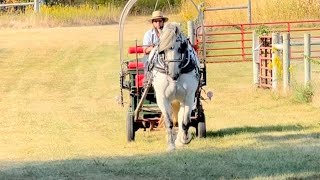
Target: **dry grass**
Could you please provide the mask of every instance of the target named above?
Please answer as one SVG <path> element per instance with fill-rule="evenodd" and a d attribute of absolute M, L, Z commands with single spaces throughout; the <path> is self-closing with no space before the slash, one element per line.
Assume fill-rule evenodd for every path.
<path fill-rule="evenodd" d="M 320 16 L 318 12 L 320 5 L 319 1 L 315 0 L 304 1 L 298 0 L 252 0 L 252 22 L 263 22 L 286 21 L 293 21 L 311 19 L 319 19 Z M 241 10 L 229 10 L 210 12 L 205 12 L 206 22 L 210 24 L 226 24 L 241 23 L 248 22 L 247 12 L 246 8 Z M 240 6 L 245 5 L 249 2 L 246 0 L 226 0 L 222 1 L 218 0 L 205 0 L 205 7 L 219 7 Z M 181 8 L 181 16 L 186 20 L 194 19 L 197 15 L 196 11 L 191 3 L 184 3 Z M 195 0 L 196 4 L 198 4 L 203 1 Z"/>
<path fill-rule="evenodd" d="M 126 109 L 117 104 L 115 99 L 119 94 L 119 60 L 117 36 L 118 28 L 115 24 L 107 26 L 91 27 L 36 29 L 4 29 L 0 31 L 0 108 L 0 179 L 66 179 L 70 178 L 81 179 L 193 179 L 201 177 L 205 179 L 282 179 L 292 177 L 319 177 L 319 125 L 320 110 L 312 104 L 295 104 L 290 99 L 272 94 L 269 90 L 255 89 L 251 86 L 251 63 L 215 64 L 208 65 L 208 89 L 214 90 L 215 96 L 214 101 L 204 103 L 207 122 L 208 139 L 194 139 L 191 144 L 172 154 L 166 154 L 165 131 L 146 132 L 138 130 L 135 143 L 125 142 L 125 123 Z M 134 44 L 134 39 L 141 39 L 143 32 L 150 26 L 141 19 L 132 19 L 126 24 L 127 32 L 125 38 L 126 46 Z M 126 92 L 126 102 L 130 101 Z"/>
<path fill-rule="evenodd" d="M 99 6 L 82 5 L 78 7 L 58 6 L 53 7 L 41 6 L 41 14 L 34 14 L 32 8 L 27 8 L 26 14 L 20 14 L 0 15 L 0 27 L 11 28 L 52 27 L 78 26 L 95 25 L 102 25 L 114 23 L 118 21 L 122 9 L 111 5 Z M 291 21 L 311 19 L 319 19 L 320 16 L 318 10 L 320 6 L 319 1 L 315 0 L 301 1 L 303 0 L 259 0 L 255 1 L 252 1 L 252 21 L 255 22 Z M 247 10 L 228 10 L 227 11 L 205 12 L 206 23 L 213 24 L 243 23 L 248 21 Z M 170 12 L 179 12 L 177 19 L 183 23 L 191 19 L 196 19 L 197 13 L 193 5 L 190 1 L 186 1 L 179 9 Z M 247 4 L 248 0 L 226 0 L 222 1 L 214 0 L 205 0 L 205 7 L 215 7 L 238 6 Z M 201 0 L 193 0 L 197 5 L 204 1 Z M 171 16 L 175 16 L 173 13 Z"/>
<path fill-rule="evenodd" d="M 118 25 L 110 26 L 71 28 L 37 29 L 21 29 L 1 30 L 1 37 L 6 37 L 1 39 L 1 70 L 3 74 L 1 78 L 0 95 L 1 113 L 2 141 L 0 155 L 0 159 L 13 161 L 50 160 L 65 156 L 70 147 L 75 150 L 66 157 L 73 157 L 81 154 L 87 156 L 96 155 L 95 147 L 100 145 L 104 154 L 116 155 L 115 151 L 110 152 L 106 151 L 105 142 L 110 142 L 108 146 L 119 141 L 113 141 L 112 137 L 117 138 L 121 142 L 122 138 L 113 133 L 116 129 L 122 129 L 122 124 L 117 123 L 117 128 L 113 126 L 108 128 L 107 124 L 113 124 L 120 119 L 125 119 L 120 106 L 116 105 L 109 109 L 110 104 L 115 104 L 118 91 L 118 61 L 117 45 Z M 91 134 L 91 128 L 100 129 L 104 135 L 99 134 L 95 135 Z M 131 34 L 125 39 L 132 39 L 139 37 Z M 90 146 L 81 146 L 89 142 Z M 147 28 L 143 22 L 140 26 Z M 125 27 L 131 28 L 132 24 Z M 118 146 L 119 150 L 124 146 Z M 78 138 L 83 139 L 78 142 Z"/>
<path fill-rule="evenodd" d="M 100 25 L 112 24 L 118 21 L 122 9 L 110 5 L 98 6 L 82 5 L 77 7 L 63 6 L 53 6 L 53 7 L 42 5 L 41 8 L 41 12 L 38 14 L 34 13 L 31 7 L 26 8 L 26 13 L 22 14 L 17 13 L 0 15 L 0 27 L 5 28 L 23 28 L 46 27 L 54 27 L 77 26 Z"/>

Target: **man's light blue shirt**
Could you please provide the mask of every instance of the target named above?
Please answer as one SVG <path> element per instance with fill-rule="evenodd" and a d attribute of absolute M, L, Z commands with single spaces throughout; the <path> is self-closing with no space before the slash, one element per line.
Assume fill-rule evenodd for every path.
<path fill-rule="evenodd" d="M 144 34 L 143 42 L 143 46 L 149 46 L 149 45 L 158 43 L 159 39 L 156 32 L 154 28 L 153 28 L 149 30 Z"/>
<path fill-rule="evenodd" d="M 144 34 L 143 42 L 143 46 L 147 46 L 158 43 L 159 42 L 159 38 L 158 37 L 155 29 L 153 28 L 149 30 Z M 143 60 L 145 64 L 146 67 L 147 60 L 148 62 L 149 55 L 145 55 L 143 59 Z"/>

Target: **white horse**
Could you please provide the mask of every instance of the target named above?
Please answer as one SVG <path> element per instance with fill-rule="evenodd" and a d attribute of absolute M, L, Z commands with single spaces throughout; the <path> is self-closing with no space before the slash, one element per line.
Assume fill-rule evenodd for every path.
<path fill-rule="evenodd" d="M 182 33 L 178 23 L 168 23 L 163 29 L 160 38 L 159 43 L 152 51 L 149 57 L 149 70 L 151 70 L 153 79 L 152 84 L 154 88 L 156 95 L 157 104 L 161 111 L 164 118 L 165 125 L 168 135 L 168 150 L 170 151 L 175 149 L 176 145 L 178 146 L 190 143 L 192 137 L 190 132 L 188 132 L 191 120 L 191 114 L 195 101 L 195 94 L 199 86 L 199 81 L 200 77 L 199 72 L 199 61 L 194 51 L 187 38 Z M 171 105 L 172 101 L 180 101 L 180 107 L 178 115 L 178 122 L 179 130 L 175 141 L 174 142 L 173 129 L 173 124 L 171 116 L 172 112 Z"/>

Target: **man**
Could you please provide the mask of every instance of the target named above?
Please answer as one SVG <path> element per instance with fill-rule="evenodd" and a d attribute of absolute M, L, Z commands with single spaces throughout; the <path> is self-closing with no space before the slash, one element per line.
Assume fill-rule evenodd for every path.
<path fill-rule="evenodd" d="M 162 12 L 160 11 L 154 11 L 150 20 L 149 20 L 152 24 L 152 29 L 148 30 L 144 35 L 143 42 L 143 50 L 145 55 L 143 59 L 144 63 L 144 83 L 143 81 L 144 86 L 146 86 L 149 78 L 148 77 L 148 62 L 149 54 L 154 47 L 158 42 L 159 40 L 160 34 L 164 26 L 164 23 L 168 21 L 168 18 L 164 16 Z"/>
<path fill-rule="evenodd" d="M 154 11 L 150 20 L 152 24 L 152 29 L 148 30 L 144 35 L 143 42 L 144 51 L 145 55 L 148 55 L 151 51 L 156 43 L 159 41 L 160 33 L 164 26 L 164 23 L 168 21 L 168 18 L 164 16 L 162 12 L 160 11 Z"/>

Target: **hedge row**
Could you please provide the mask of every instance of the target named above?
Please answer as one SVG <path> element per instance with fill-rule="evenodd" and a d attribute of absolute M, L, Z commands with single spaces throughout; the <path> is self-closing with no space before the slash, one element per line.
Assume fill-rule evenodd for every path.
<path fill-rule="evenodd" d="M 152 12 L 155 9 L 166 10 L 170 8 L 174 8 L 179 7 L 184 0 L 138 0 L 134 7 L 133 8 L 132 12 L 136 14 L 144 14 Z M 43 2 L 47 5 L 53 6 L 58 5 L 68 5 L 75 6 L 83 4 L 97 5 L 110 4 L 114 5 L 118 7 L 122 7 L 129 1 L 127 0 L 43 0 Z M 155 2 L 159 1 L 158 2 L 158 3 Z"/>

